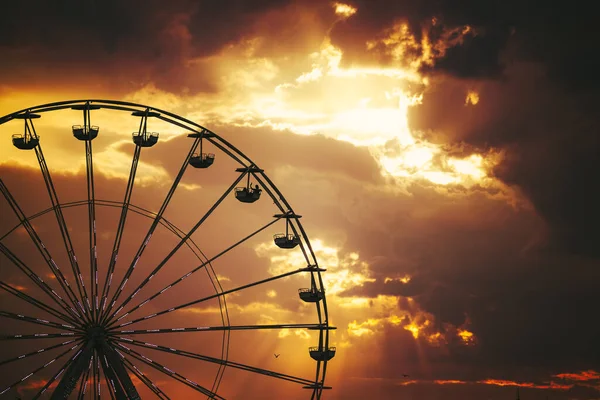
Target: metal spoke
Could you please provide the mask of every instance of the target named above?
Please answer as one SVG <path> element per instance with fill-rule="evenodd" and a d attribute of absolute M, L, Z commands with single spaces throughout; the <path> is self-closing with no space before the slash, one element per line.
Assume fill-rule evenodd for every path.
<path fill-rule="evenodd" d="M 102 312 L 105 311 L 107 299 L 109 294 L 115 268 L 117 260 L 128 211 L 130 206 L 130 202 L 141 151 L 141 146 L 135 146 L 131 167 L 123 201 L 120 218 L 116 233 L 108 269 L 103 288 L 102 299 Z"/>
<path fill-rule="evenodd" d="M 151 380 L 136 366 L 119 352 L 117 353 L 122 357 L 125 367 L 135 375 L 153 392 L 162 400 L 170 400 L 170 398 Z"/>
<path fill-rule="evenodd" d="M 53 207 L 65 246 L 73 271 L 81 299 L 83 299 L 85 304 L 87 300 L 87 296 L 81 274 L 78 266 L 76 257 L 74 254 L 69 234 L 64 217 L 60 208 L 60 203 L 48 168 L 40 145 L 35 146 L 35 151 L 49 196 Z M 37 137 L 33 121 L 29 118 L 25 118 L 25 131 L 33 137 Z M 71 293 L 66 292 L 71 298 Z M 20 217 L 22 223 L 24 219 Z M 70 300 L 76 299 L 76 296 Z M 37 245 L 38 243 L 32 238 Z"/>
<path fill-rule="evenodd" d="M 157 350 L 185 357 L 222 365 L 276 378 L 293 382 L 304 385 L 313 384 L 314 381 L 307 379 L 293 376 L 259 368 L 232 361 L 202 355 L 183 350 L 173 348 L 135 340 L 122 338 L 124 339 L 114 339 L 120 342 L 128 342 L 134 345 L 150 349 Z"/>
<path fill-rule="evenodd" d="M 134 291 L 121 305 L 116 312 L 112 314 L 109 320 L 116 316 L 136 295 L 158 272 L 168 261 L 181 247 L 214 211 L 239 182 L 244 177 L 245 173 L 242 173 L 238 178 L 213 205 L 196 224 L 180 241 L 172 250 L 150 274 Z"/>
<path fill-rule="evenodd" d="M 80 345 L 79 343 L 72 347 L 54 358 L 46 363 L 42 366 L 37 368 L 19 380 L 13 383 L 0 392 L 0 396 L 1 395 L 25 381 L 33 375 L 47 367 L 68 353 L 72 351 Z"/>
<path fill-rule="evenodd" d="M 43 310 L 61 320 L 63 320 L 66 322 L 71 322 L 72 320 L 65 315 L 57 311 L 51 307 L 36 299 L 13 287 L 9 285 L 4 282 L 0 281 L 0 288 L 13 295 L 38 308 Z"/>
<path fill-rule="evenodd" d="M 33 400 L 37 399 L 44 394 L 47 390 L 64 372 L 74 361 L 79 355 L 80 353 L 78 352 L 64 364 L 58 372 L 50 379 L 47 382 L 38 393 L 34 396 Z"/>
<path fill-rule="evenodd" d="M 220 252 L 216 255 L 201 264 L 189 272 L 165 287 L 148 298 L 119 317 L 116 321 L 120 320 L 159 296 L 196 272 L 230 251 L 234 248 L 243 243 L 272 225 L 281 218 L 275 218 L 275 219 L 227 248 Z M 123 306 L 128 303 L 126 301 Z"/>
<path fill-rule="evenodd" d="M 118 325 L 118 327 L 122 327 L 153 318 L 162 315 L 196 304 L 233 293 L 245 289 L 262 284 L 276 280 L 299 273 L 314 270 L 311 268 L 302 268 L 282 274 L 249 284 L 245 285 L 219 293 L 199 299 L 162 311 Z"/>
<path fill-rule="evenodd" d="M 58 323 L 38 318 L 33 317 L 25 316 L 21 314 L 16 314 L 5 311 L 0 310 L 0 316 L 3 317 L 27 322 L 51 327 L 63 330 L 66 330 L 76 332 L 81 332 L 81 330 L 71 325 Z"/>
<path fill-rule="evenodd" d="M 71 288 L 67 279 L 59 268 L 41 239 L 20 207 L 0 178 L 0 190 L 24 228 L 25 228 L 33 242 L 69 299 L 76 308 L 78 304 L 81 308 L 81 304 L 77 299 L 75 294 Z M 23 271 L 29 269 L 21 260 L 4 245 L 0 242 L 0 249 L 17 267 Z M 61 297 L 53 290 L 48 287 L 55 298 L 58 298 L 60 302 L 64 305 L 65 309 L 70 311 L 75 317 L 79 316 L 78 312 L 67 304 L 65 300 Z M 36 275 L 37 279 L 43 282 L 41 278 Z M 33 272 L 27 274 L 30 276 Z"/>
<path fill-rule="evenodd" d="M 74 337 L 81 336 L 73 332 L 64 332 L 62 333 L 46 333 L 24 334 L 4 335 L 0 335 L 0 340 L 15 340 L 36 339 L 60 338 L 67 336 Z"/>
<path fill-rule="evenodd" d="M 55 214 L 61 233 L 61 234 L 74 276 L 79 294 L 84 306 L 83 313 L 88 322 L 92 322 L 89 318 L 91 317 L 90 303 L 81 271 L 79 267 L 65 219 L 60 206 L 60 202 L 57 194 L 48 168 L 40 145 L 35 147 L 35 151 L 46 186 Z M 30 120 L 31 130 L 35 133 L 35 128 Z"/>
<path fill-rule="evenodd" d="M 113 295 L 105 317 L 110 315 L 110 311 L 114 308 L 116 302 L 123 290 L 127 282 L 134 270 L 139 260 L 147 246 L 153 234 L 169 204 L 182 177 L 189 164 L 189 161 L 197 147 L 200 139 L 196 139 L 193 143 L 180 169 L 155 218 L 136 254 L 131 264 L 120 283 L 115 294 Z"/>
<path fill-rule="evenodd" d="M 0 361 L 0 366 L 6 364 L 33 356 L 52 350 L 56 348 L 62 347 L 75 342 L 76 341 L 74 338 L 73 340 L 69 340 L 62 343 L 51 346 L 44 348 L 31 352 L 23 354 L 19 356 Z"/>
<path fill-rule="evenodd" d="M 308 329 L 312 330 L 327 329 L 324 325 L 320 324 L 273 324 L 269 325 L 251 325 L 229 326 L 212 326 L 176 328 L 151 329 L 141 330 L 115 330 L 109 334 L 116 335 L 152 334 L 167 333 L 196 332 L 221 331 L 250 330 L 259 330 L 282 329 Z"/>
<path fill-rule="evenodd" d="M 199 384 L 191 380 L 169 368 L 155 361 L 154 361 L 138 352 L 118 342 L 117 345 L 130 355 L 135 358 L 144 363 L 156 369 L 162 373 L 210 397 L 211 398 L 222 399 L 224 400 L 224 398 L 216 394 L 205 388 Z"/>
<path fill-rule="evenodd" d="M 88 221 L 89 235 L 90 257 L 90 286 L 92 306 L 90 311 L 92 320 L 95 320 L 99 308 L 98 289 L 97 249 L 96 221 L 95 202 L 95 194 L 93 162 L 93 152 L 91 130 L 90 112 L 89 101 L 83 111 L 84 123 L 83 127 L 87 130 L 89 136 L 85 142 L 87 195 L 88 203 Z"/>
<path fill-rule="evenodd" d="M 20 270 L 33 282 L 42 289 L 42 291 L 49 295 L 52 300 L 64 310 L 70 314 L 70 317 L 66 317 L 72 322 L 76 321 L 71 318 L 78 318 L 79 316 L 76 310 L 72 307 L 53 289 L 38 275 L 36 274 L 2 243 L 0 243 L 0 251 Z"/>

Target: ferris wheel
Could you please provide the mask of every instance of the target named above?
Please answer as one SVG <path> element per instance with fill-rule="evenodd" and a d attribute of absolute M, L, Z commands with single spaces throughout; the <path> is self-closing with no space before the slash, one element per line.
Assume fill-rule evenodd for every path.
<path fill-rule="evenodd" d="M 298 215 L 262 168 L 221 136 L 181 116 L 144 105 L 118 101 L 96 100 L 74 100 L 34 106 L 0 118 L 0 128 L 21 132 L 12 136 L 12 144 L 21 157 L 39 165 L 36 191 L 0 172 L 0 334 L 0 398 L 87 398 L 138 399 L 144 397 L 167 399 L 180 388 L 196 398 L 225 399 L 229 373 L 237 379 L 261 380 L 265 393 L 269 392 L 269 384 L 279 385 L 285 380 L 289 390 L 305 391 L 306 398 L 318 399 L 322 396 L 328 362 L 334 357 L 336 349 L 330 345 L 330 325 L 321 267 Z M 104 139 L 99 127 L 91 122 L 100 114 L 137 128 L 128 142 L 132 152 L 125 185 L 115 180 L 105 192 L 114 194 L 111 199 L 99 195 L 93 144 Z M 145 154 L 159 149 L 163 141 L 151 128 L 158 126 L 187 133 L 182 152 L 151 153 L 172 160 L 178 158 L 176 171 L 165 187 L 166 194 L 158 198 L 140 198 L 136 205 L 135 192 L 141 190 L 138 178 Z M 247 294 L 251 299 L 262 288 L 277 288 L 277 298 L 288 304 L 293 295 L 298 303 L 287 308 L 302 311 L 303 323 L 286 321 L 267 315 L 260 321 L 242 317 L 243 323 L 236 323 L 227 300 Z M 72 199 L 74 190 L 65 190 L 64 180 L 50 168 L 42 148 L 46 138 L 54 143 L 70 142 L 69 147 L 85 150 L 85 186 L 81 179 L 81 198 Z M 206 226 L 220 208 L 227 207 L 224 213 L 232 225 L 243 210 L 259 205 L 267 222 L 239 237 L 231 237 L 221 249 L 201 250 L 200 245 L 219 235 Z M 234 262 L 244 259 L 250 242 L 268 236 L 272 252 L 297 252 L 301 265 L 291 263 L 287 269 L 262 275 Z M 184 179 L 201 184 L 220 162 L 231 167 L 228 172 L 233 181 L 222 184 L 225 189 L 215 202 L 202 197 L 195 205 L 174 202 L 176 190 L 185 191 Z M 263 333 L 309 337 L 313 344 L 304 349 L 300 360 L 269 353 L 270 360 L 257 349 Z M 58 114 L 77 123 L 70 128 L 44 133 L 39 122 Z M 168 219 L 169 210 L 185 207 L 186 228 Z M 302 278 L 306 283 L 295 293 L 290 292 L 291 277 Z M 231 347 L 245 347 L 242 360 L 234 357 Z M 229 261 L 226 277 L 216 264 L 224 259 Z M 163 143 L 181 142 L 183 135 L 171 135 Z M 303 377 L 293 374 L 295 365 L 308 375 Z M 236 283 L 224 290 L 223 280 Z M 109 141 L 123 136 L 107 135 Z M 11 144 L 6 136 L 2 146 Z M 268 394 L 256 398 L 271 398 Z"/>

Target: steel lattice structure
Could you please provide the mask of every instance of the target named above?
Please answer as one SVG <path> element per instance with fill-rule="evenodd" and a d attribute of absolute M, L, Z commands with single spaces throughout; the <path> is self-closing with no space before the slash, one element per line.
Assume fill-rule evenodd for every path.
<path fill-rule="evenodd" d="M 0 361 L 0 368 L 8 368 L 27 359 L 29 373 L 15 382 L 3 382 L 4 376 L 0 369 L 0 397 L 13 393 L 32 376 L 60 363 L 64 363 L 39 390 L 34 398 L 50 395 L 50 399 L 65 399 L 71 396 L 101 398 L 101 387 L 107 388 L 112 399 L 140 399 L 131 377 L 136 378 L 160 399 L 170 398 L 144 370 L 159 371 L 165 379 L 176 381 L 196 391 L 199 397 L 222 399 L 218 392 L 226 369 L 230 368 L 295 383 L 308 390 L 311 399 L 320 399 L 324 389 L 327 364 L 335 354 L 335 348 L 330 346 L 330 326 L 321 268 L 298 215 L 262 169 L 228 141 L 202 126 L 172 113 L 147 106 L 128 102 L 100 100 L 74 100 L 41 105 L 18 111 L 0 118 L 0 125 L 22 123 L 24 133 L 12 136 L 12 144 L 28 157 L 34 154 L 39 165 L 51 206 L 28 216 L 0 176 L 0 191 L 8 206 L 1 212 L 14 214 L 19 222 L 0 235 L 0 251 L 8 261 L 4 266 L 29 281 L 35 291 L 26 290 L 8 282 L 0 281 L 0 292 L 11 299 L 0 304 L 0 318 L 51 328 L 52 332 L 2 334 L 0 338 L 3 347 L 15 341 L 26 344 L 31 351 Z M 231 331 L 283 330 L 287 329 L 318 331 L 318 343 L 307 353 L 315 362 L 315 376 L 302 378 L 228 359 Z M 315 305 L 315 323 L 281 323 L 254 325 L 231 325 L 225 296 L 296 274 L 305 274 L 311 286 L 299 290 L 299 300 Z M 36 120 L 52 111 L 76 109 L 83 114 L 83 124 L 72 126 L 73 140 L 83 141 L 85 147 L 87 198 L 62 204 L 42 149 L 43 142 L 36 129 Z M 92 141 L 99 136 L 99 127 L 90 124 L 94 111 L 100 109 L 129 114 L 139 120 L 139 128 L 132 136 L 134 147 L 125 193 L 120 201 L 96 198 Z M 211 263 L 278 222 L 285 223 L 285 234 L 274 235 L 274 243 L 284 251 L 299 247 L 306 262 L 306 266 L 229 289 L 223 289 Z M 147 131 L 152 120 L 160 120 L 189 132 L 191 145 L 159 209 L 155 212 L 131 203 L 139 163 L 143 150 L 158 144 L 159 134 Z M 189 231 L 183 231 L 165 218 L 165 213 L 188 167 L 206 169 L 215 163 L 215 154 L 203 152 L 203 143 L 207 143 L 235 161 L 237 177 L 218 200 L 201 216 Z M 191 237 L 228 196 L 232 195 L 243 204 L 260 200 L 263 190 L 274 203 L 277 212 L 269 222 L 210 257 L 205 256 Z M 145 304 L 160 304 L 161 295 L 198 271 L 204 271 L 210 279 L 214 293 L 149 314 L 140 311 Z M 176 344 L 165 346 L 136 338 L 140 335 L 152 335 L 193 333 L 199 335 L 209 331 L 222 332 L 220 357 L 203 355 L 176 348 Z M 143 253 L 151 244 L 150 238 L 160 226 L 177 238 L 177 244 L 133 289 L 127 286 Z M 217 326 L 173 327 L 164 318 L 162 327 L 160 316 L 209 301 L 218 301 L 222 324 Z M 134 305 L 132 301 L 182 247 L 192 251 L 198 262 L 183 275 L 150 295 L 139 295 L 145 299 Z M 174 363 L 183 358 L 196 362 L 216 364 L 218 368 L 211 386 L 205 387 L 179 372 L 148 357 L 148 349 L 169 355 Z M 109 209 L 120 211 L 120 218 L 113 232 L 114 238 L 111 255 L 106 266 L 99 262 L 97 252 L 98 241 L 96 226 L 98 209 Z M 130 262 L 117 261 L 129 215 L 140 215 L 151 222 L 144 239 Z M 64 211 L 73 208 L 87 208 L 89 253 L 78 259 Z M 42 257 L 51 279 L 47 282 L 39 272 L 20 257 L 17 249 L 8 247 L 6 239 L 23 231 Z M 53 215 L 58 225 L 64 249 L 47 248 L 37 231 L 36 221 Z M 22 301 L 47 316 L 23 315 L 10 307 Z M 50 361 L 38 363 L 39 354 L 56 351 Z M 59 251 L 67 255 L 68 265 L 58 265 L 56 255 Z M 158 324 L 152 329 L 139 329 L 138 323 L 148 321 Z M 40 347 L 36 339 L 53 340 L 51 345 Z M 89 258 L 89 272 L 82 273 L 85 256 Z M 124 270 L 121 280 L 113 279 L 116 269 Z"/>

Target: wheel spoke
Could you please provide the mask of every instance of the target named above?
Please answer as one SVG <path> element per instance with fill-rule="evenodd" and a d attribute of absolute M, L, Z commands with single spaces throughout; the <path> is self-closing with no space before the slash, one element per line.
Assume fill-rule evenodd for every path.
<path fill-rule="evenodd" d="M 162 400 L 164 399 L 169 400 L 171 399 L 151 380 L 136 366 L 130 361 L 126 358 L 120 353 L 119 354 L 123 360 L 125 367 L 135 375 L 153 392 Z"/>
<path fill-rule="evenodd" d="M 65 248 L 71 265 L 79 295 L 82 300 L 84 307 L 84 314 L 88 321 L 91 314 L 90 303 L 83 278 L 71 240 L 69 231 L 60 206 L 60 202 L 41 148 L 41 144 L 34 148 L 51 202 L 54 209 L 56 218 L 58 223 Z M 31 122 L 31 129 L 35 134 L 35 129 Z"/>
<path fill-rule="evenodd" d="M 0 340 L 18 340 L 39 339 L 59 338 L 70 337 L 76 337 L 81 336 L 74 332 L 64 332 L 62 333 L 46 333 L 24 334 L 4 335 L 0 335 Z"/>
<path fill-rule="evenodd" d="M 228 247 L 211 258 L 201 264 L 169 285 L 168 285 L 145 300 L 122 315 L 116 320 L 118 321 L 125 317 L 149 302 L 153 300 L 168 290 L 204 267 L 230 251 L 239 245 L 243 243 L 272 225 L 281 218 L 275 218 L 275 219 L 232 245 Z"/>
<path fill-rule="evenodd" d="M 162 268 L 187 241 L 206 220 L 229 194 L 246 174 L 242 173 L 238 178 L 212 206 L 196 224 L 179 242 L 171 251 L 142 282 L 124 302 L 119 307 L 116 311 L 107 318 L 107 322 L 117 315 L 139 292 Z M 200 139 L 196 139 L 188 156 L 184 165 L 187 165 Z M 158 223 L 156 218 L 149 232 L 143 246 L 146 246 L 154 229 Z M 173 193 L 185 169 L 183 166 L 172 188 Z M 143 250 L 141 247 L 140 250 L 134 259 L 134 266 L 142 255 Z M 163 208 L 161 208 L 156 217 L 162 216 Z M 118 290 L 122 293 L 123 286 Z M 132 274 L 125 276 L 126 280 Z M 173 195 L 170 191 L 168 198 Z"/>
<path fill-rule="evenodd" d="M 64 364 L 56 374 L 50 379 L 47 382 L 33 398 L 33 400 L 37 399 L 45 393 L 48 389 L 67 369 L 74 361 L 79 355 L 80 353 L 78 352 Z"/>
<path fill-rule="evenodd" d="M 116 292 L 112 298 L 108 309 L 105 314 L 110 316 L 110 311 L 114 308 L 115 304 L 123 290 L 127 282 L 134 270 L 139 260 L 147 246 L 153 234 L 169 204 L 182 177 L 189 164 L 189 161 L 197 147 L 200 139 L 196 139 L 193 143 L 173 183 L 151 225 L 130 266 L 126 272 Z"/>
<path fill-rule="evenodd" d="M 121 211 L 120 218 L 116 233 L 108 269 L 103 288 L 102 299 L 102 312 L 104 312 L 106 308 L 106 304 L 112 282 L 114 271 L 118 257 L 123 233 L 128 212 L 136 174 L 141 151 L 141 146 L 135 146 L 134 152 L 127 185 Z"/>
<path fill-rule="evenodd" d="M 129 342 L 130 344 L 146 348 L 195 359 L 211 363 L 218 364 L 259 374 L 264 375 L 305 385 L 314 384 L 314 381 L 307 379 L 293 376 L 259 368 L 232 361 L 202 355 L 183 350 L 167 347 L 145 342 L 129 339 L 114 339 L 120 342 Z"/>
<path fill-rule="evenodd" d="M 24 213 L 1 179 L 0 180 L 0 190 L 20 221 L 22 226 L 26 229 L 32 241 L 42 256 L 69 299 L 75 307 L 82 307 L 71 287 L 67 279 L 60 270 L 58 266 L 50 254 L 48 250 Z M 21 261 L 4 245 L 0 242 L 0 249 L 20 270 L 29 270 L 29 268 Z M 64 299 L 59 296 L 54 290 L 50 289 L 53 297 L 58 298 L 65 308 L 77 317 L 79 317 L 78 312 L 71 308 Z M 36 275 L 37 279 L 41 281 L 40 277 Z"/>
<path fill-rule="evenodd" d="M 262 284 L 276 280 L 299 273 L 313 270 L 313 268 L 302 268 L 275 276 L 242 286 L 196 300 L 162 311 L 118 325 L 118 327 L 122 327 L 153 318 L 193 305 L 213 299 L 217 298 L 245 289 Z"/>
<path fill-rule="evenodd" d="M 67 354 L 72 351 L 80 345 L 79 342 L 72 347 L 65 351 L 46 363 L 42 366 L 35 369 L 29 373 L 19 380 L 13 383 L 1 391 L 0 394 L 1 395 L 22 383 L 32 376 L 50 365 Z"/>
<path fill-rule="evenodd" d="M 95 320 L 99 308 L 98 289 L 97 249 L 96 221 L 95 202 L 94 170 L 93 167 L 93 152 L 91 132 L 90 109 L 88 101 L 87 106 L 83 111 L 84 123 L 83 127 L 88 130 L 88 140 L 85 140 L 86 166 L 87 197 L 88 203 L 88 223 L 89 237 L 90 259 L 90 286 L 92 306 L 90 311 L 92 320 Z"/>
<path fill-rule="evenodd" d="M 19 356 L 0 361 L 0 365 L 8 364 L 9 363 L 23 359 L 24 359 L 52 350 L 56 348 L 62 347 L 72 343 L 76 342 L 76 339 L 72 339 L 59 344 L 58 344 L 44 348 L 38 350 L 23 354 Z"/>
<path fill-rule="evenodd" d="M 0 310 L 0 316 L 3 317 L 27 322 L 51 327 L 63 330 L 66 330 L 76 332 L 81 332 L 81 330 L 71 325 L 58 323 L 38 318 L 33 317 L 25 316 L 21 314 L 16 314 L 5 311 Z"/>
<path fill-rule="evenodd" d="M 70 322 L 73 320 L 61 313 L 51 307 L 36 299 L 13 287 L 9 285 L 4 282 L 0 281 L 0 288 L 13 295 L 38 308 L 43 310 L 52 315 L 66 322 Z"/>
<path fill-rule="evenodd" d="M 133 357 L 146 364 L 156 369 L 162 373 L 210 397 L 211 398 L 222 399 L 224 400 L 224 398 L 214 393 L 195 382 L 191 380 L 169 368 L 155 361 L 154 361 L 138 352 L 120 343 L 117 343 L 118 346 L 126 352 Z"/>
<path fill-rule="evenodd" d="M 68 305 L 64 299 L 53 289 L 38 275 L 36 274 L 11 251 L 7 248 L 4 244 L 0 243 L 0 251 L 20 270 L 39 287 L 41 288 L 43 292 L 49 295 L 52 300 L 64 310 L 68 312 L 72 317 L 69 317 L 64 316 L 73 322 L 75 321 L 71 318 L 79 318 L 79 315 L 75 309 Z"/>
<path fill-rule="evenodd" d="M 324 325 L 318 324 L 272 324 L 270 325 L 251 325 L 229 326 L 211 326 L 197 327 L 175 328 L 152 329 L 138 330 L 116 330 L 111 332 L 112 335 L 124 335 L 147 334 L 194 332 L 225 331 L 248 330 L 259 330 L 282 329 L 309 329 L 314 330 L 327 329 Z M 330 326 L 328 329 L 332 329 Z"/>

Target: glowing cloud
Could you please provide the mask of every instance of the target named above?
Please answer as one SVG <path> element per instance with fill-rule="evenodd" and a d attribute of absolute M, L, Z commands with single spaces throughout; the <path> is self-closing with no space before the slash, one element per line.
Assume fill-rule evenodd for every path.
<path fill-rule="evenodd" d="M 469 91 L 467 94 L 465 101 L 465 105 L 477 105 L 480 99 L 478 93 L 474 91 Z"/>
<path fill-rule="evenodd" d="M 333 5 L 335 12 L 335 14 L 341 16 L 345 18 L 348 18 L 353 15 L 357 12 L 357 8 L 354 7 L 350 5 L 337 2 L 333 4 Z"/>
<path fill-rule="evenodd" d="M 359 286 L 366 282 L 374 281 L 369 275 L 367 264 L 359 260 L 359 255 L 356 253 L 340 254 L 340 248 L 326 246 L 323 241 L 319 239 L 311 240 L 311 244 L 320 264 L 327 267 L 327 272 L 324 276 L 324 282 L 328 294 L 334 295 L 354 287 Z M 269 258 L 271 263 L 268 271 L 273 275 L 278 275 L 294 269 L 302 268 L 306 267 L 306 262 L 301 252 L 281 252 L 279 248 L 272 242 L 259 244 L 255 249 L 256 253 L 259 257 Z"/>
<path fill-rule="evenodd" d="M 474 344 L 475 340 L 475 337 L 473 333 L 467 330 L 462 329 L 458 331 L 458 335 L 465 344 L 468 345 Z"/>
<path fill-rule="evenodd" d="M 600 372 L 592 370 L 588 370 L 586 371 L 582 371 L 578 373 L 562 373 L 553 376 L 560 379 L 575 381 L 581 381 L 600 380 Z"/>

